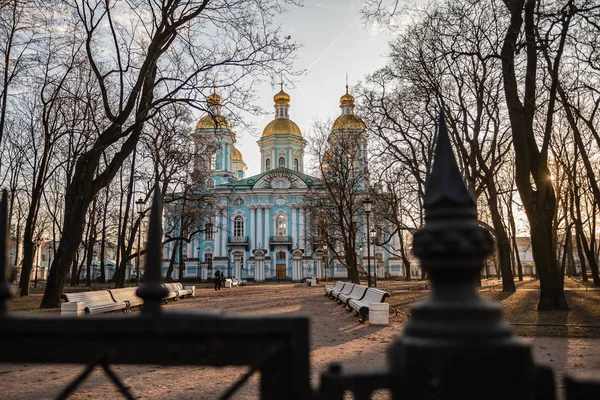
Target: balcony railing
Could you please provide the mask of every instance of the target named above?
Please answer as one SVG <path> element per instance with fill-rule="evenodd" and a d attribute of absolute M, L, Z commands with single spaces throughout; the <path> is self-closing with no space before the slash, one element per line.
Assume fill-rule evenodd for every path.
<path fill-rule="evenodd" d="M 249 237 L 247 236 L 229 236 L 228 238 L 228 242 L 229 244 L 238 245 L 248 245 L 249 241 Z"/>
<path fill-rule="evenodd" d="M 292 245 L 292 237 L 290 236 L 271 236 L 270 239 L 270 244 L 271 246 L 279 244 L 280 245 Z"/>

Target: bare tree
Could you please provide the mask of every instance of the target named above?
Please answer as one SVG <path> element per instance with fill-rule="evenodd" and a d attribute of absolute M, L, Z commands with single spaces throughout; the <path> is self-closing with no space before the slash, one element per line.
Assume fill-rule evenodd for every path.
<path fill-rule="evenodd" d="M 66 189 L 64 228 L 52 265 L 41 308 L 58 307 L 68 270 L 83 234 L 83 223 L 87 209 L 98 192 L 109 184 L 136 146 L 147 121 L 161 109 L 169 104 L 179 102 L 200 108 L 207 75 L 217 69 L 227 72 L 229 81 L 235 83 L 239 93 L 247 93 L 244 77 L 279 71 L 288 64 L 296 45 L 280 39 L 278 29 L 272 27 L 273 15 L 282 11 L 282 6 L 276 0 L 230 1 L 181 1 L 162 3 L 99 2 L 90 0 L 68 2 L 71 22 L 80 26 L 87 63 L 95 75 L 93 86 L 97 87 L 102 96 L 102 110 L 98 117 L 98 135 L 76 161 L 72 179 Z M 107 148 L 113 148 L 105 167 L 99 169 L 101 158 Z M 111 44 L 110 52 L 97 51 L 98 46 L 107 46 Z M 127 26 L 119 15 L 129 16 Z"/>

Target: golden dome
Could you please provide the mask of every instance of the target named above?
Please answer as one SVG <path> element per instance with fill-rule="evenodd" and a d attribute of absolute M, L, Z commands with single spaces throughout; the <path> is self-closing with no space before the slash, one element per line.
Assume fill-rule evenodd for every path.
<path fill-rule="evenodd" d="M 366 129 L 365 123 L 358 117 L 352 114 L 343 114 L 336 119 L 333 125 L 332 130 L 362 130 Z"/>
<path fill-rule="evenodd" d="M 210 105 L 222 105 L 222 98 L 215 92 L 212 93 L 212 94 L 207 97 L 207 104 Z"/>
<path fill-rule="evenodd" d="M 277 134 L 287 134 L 299 137 L 303 137 L 300 130 L 296 123 L 289 119 L 285 118 L 277 118 L 270 122 L 264 129 L 262 136 L 262 138 Z"/>
<path fill-rule="evenodd" d="M 348 85 L 346 85 L 346 92 L 342 97 L 341 95 L 340 101 L 341 107 L 350 106 L 354 106 L 355 98 L 351 95 L 348 92 Z"/>
<path fill-rule="evenodd" d="M 274 100 L 275 104 L 289 104 L 291 99 L 289 95 L 285 92 L 284 93 L 283 88 L 281 91 L 274 95 Z"/>
<path fill-rule="evenodd" d="M 238 149 L 234 147 L 233 150 L 233 160 L 236 161 L 243 161 L 243 158 L 241 153 Z"/>
<path fill-rule="evenodd" d="M 204 115 L 198 122 L 195 129 L 216 129 L 214 128 L 223 129 L 230 129 L 231 127 L 226 118 L 221 115 Z"/>

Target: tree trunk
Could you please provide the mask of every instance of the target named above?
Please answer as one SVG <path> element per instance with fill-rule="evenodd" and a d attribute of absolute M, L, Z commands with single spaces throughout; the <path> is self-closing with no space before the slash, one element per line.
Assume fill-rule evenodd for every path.
<path fill-rule="evenodd" d="M 116 287 L 124 288 L 127 265 L 135 237 L 135 231 L 133 221 L 133 209 L 132 212 L 132 226 L 131 224 L 132 231 L 130 239 L 127 245 L 125 244 L 125 240 L 127 232 L 127 218 L 129 217 L 130 207 L 133 197 L 134 174 L 135 172 L 136 156 L 137 150 L 134 149 L 132 157 L 129 179 L 127 196 L 125 206 L 125 210 L 123 214 L 123 224 L 119 236 L 119 244 L 121 251 L 121 264 L 118 268 L 119 273 L 118 275 Z"/>
<path fill-rule="evenodd" d="M 516 290 L 513 274 L 510 261 L 510 244 L 508 236 L 505 230 L 498 206 L 498 196 L 493 184 L 487 189 L 491 192 L 488 198 L 488 203 L 495 232 L 496 243 L 498 250 L 498 256 L 499 262 L 496 266 L 498 269 L 498 264 L 502 272 L 502 280 L 503 292 L 515 292 Z"/>
<path fill-rule="evenodd" d="M 580 259 L 580 264 L 582 280 L 585 282 L 589 281 L 588 280 L 587 273 L 586 261 L 585 260 L 585 255 L 583 251 L 581 242 L 582 240 L 578 230 L 576 228 L 576 243 L 578 255 L 579 261 Z"/>
<path fill-rule="evenodd" d="M 547 164 L 548 151 L 547 147 L 538 148 L 533 127 L 536 109 L 537 60 L 538 46 L 535 35 L 535 0 L 524 0 L 505 3 L 510 12 L 510 24 L 506 32 L 501 52 L 505 97 L 511 124 L 515 157 L 515 180 L 529 222 L 533 256 L 536 270 L 540 280 L 540 297 L 537 310 L 568 310 L 568 306 L 561 283 L 560 272 L 555 255 L 555 246 L 552 236 L 553 231 L 552 226 L 556 205 L 556 199 Z M 517 51 L 517 43 L 522 34 L 521 29 L 524 25 L 525 52 L 526 53 L 525 74 L 525 90 L 519 90 L 515 70 L 515 55 Z M 544 144 L 551 131 L 555 97 L 551 91 L 546 118 Z M 524 93 L 523 103 L 519 96 Z"/>
<path fill-rule="evenodd" d="M 176 258 L 178 247 L 178 242 L 174 242 L 174 247 L 171 256 L 170 260 L 169 265 L 165 279 L 166 282 L 171 282 L 172 280 L 172 274 L 174 269 L 174 265 Z"/>
<path fill-rule="evenodd" d="M 88 247 L 87 251 L 86 268 L 86 286 L 90 287 L 92 280 L 92 275 L 93 271 L 91 270 L 93 259 L 95 242 L 96 240 L 96 206 L 97 202 L 95 197 L 92 203 L 92 207 L 89 220 L 90 225 L 88 239 L 87 243 Z"/>

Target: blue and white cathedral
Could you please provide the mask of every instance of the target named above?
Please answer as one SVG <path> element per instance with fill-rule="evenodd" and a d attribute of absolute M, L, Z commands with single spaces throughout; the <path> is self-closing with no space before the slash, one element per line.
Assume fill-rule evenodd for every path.
<path fill-rule="evenodd" d="M 217 267 L 227 276 L 256 281 L 300 281 L 307 277 L 328 278 L 342 278 L 347 276 L 346 268 L 327 256 L 314 242 L 316 234 L 311 224 L 310 209 L 305 197 L 313 190 L 318 190 L 319 178 L 305 174 L 304 151 L 307 143 L 297 125 L 289 116 L 291 97 L 283 90 L 274 95 L 275 118 L 264 128 L 261 138 L 257 142 L 261 156 L 260 174 L 246 178 L 246 166 L 241 151 L 235 147 L 236 135 L 221 111 L 222 98 L 214 91 L 207 99 L 209 112 L 198 121 L 193 137 L 198 154 L 203 154 L 202 167 L 208 170 L 205 186 L 214 196 L 214 213 L 208 222 L 201 223 L 201 231 L 183 249 L 185 265 L 184 278 L 207 280 L 213 278 Z M 333 124 L 330 138 L 337 134 L 352 133 L 364 136 L 366 150 L 366 127 L 363 121 L 354 114 L 354 99 L 348 92 L 340 98 L 341 114 Z M 377 267 L 377 276 L 402 276 L 401 261 L 382 249 L 371 249 L 372 268 Z M 163 276 L 166 274 L 174 241 L 164 246 Z M 359 258 L 366 267 L 367 256 L 365 248 Z M 172 277 L 179 280 L 177 264 Z M 167 225 L 171 221 L 167 211 Z"/>

